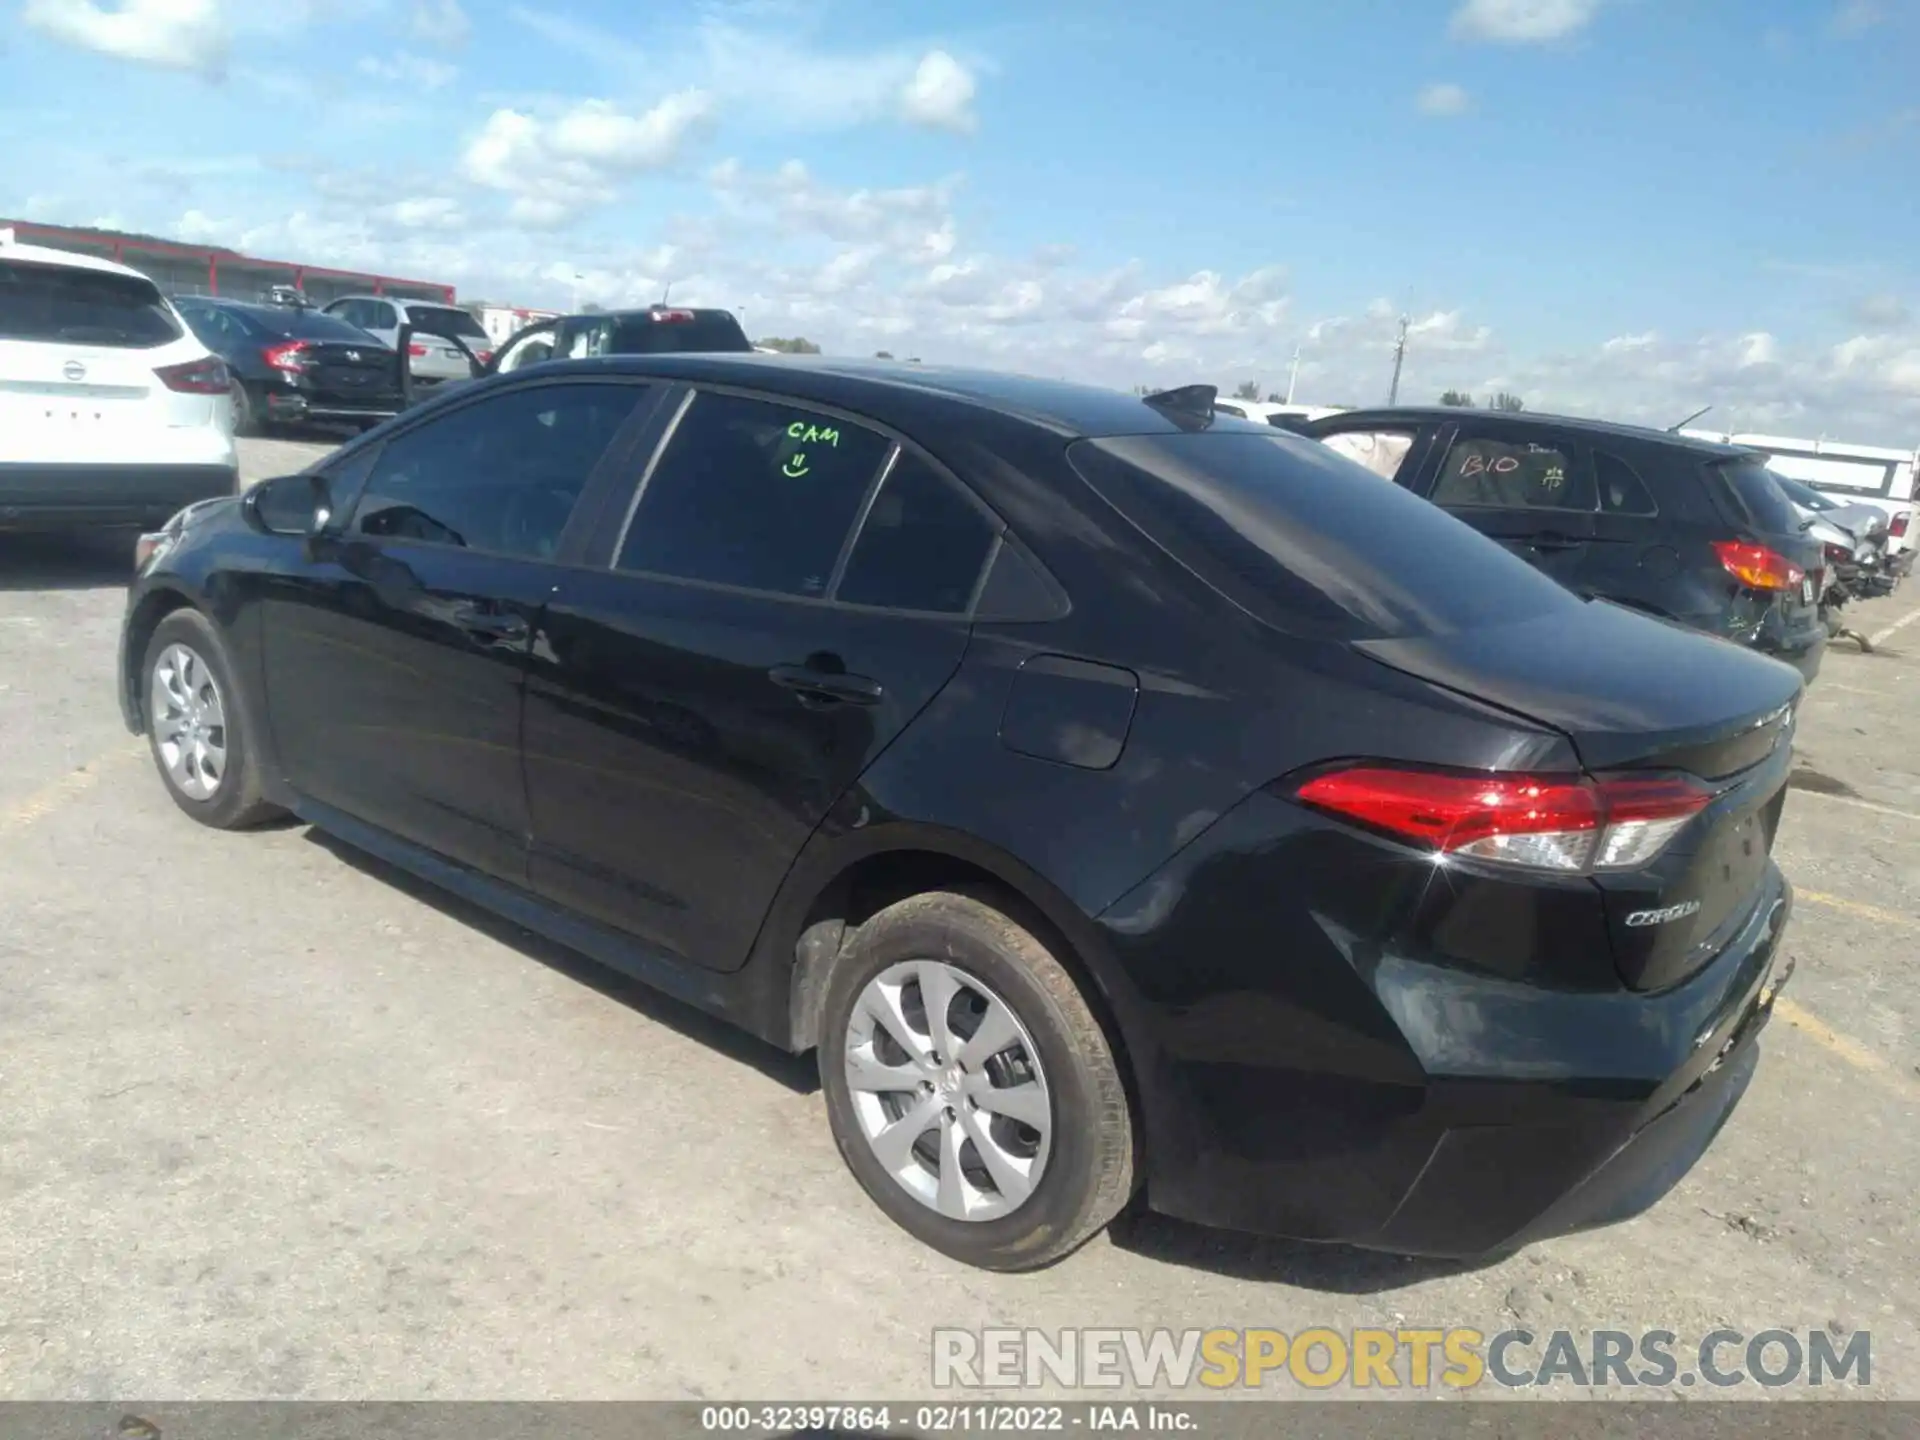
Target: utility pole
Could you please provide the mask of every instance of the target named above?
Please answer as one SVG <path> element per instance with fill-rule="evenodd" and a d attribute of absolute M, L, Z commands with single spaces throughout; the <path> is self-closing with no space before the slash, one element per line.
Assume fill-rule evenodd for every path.
<path fill-rule="evenodd" d="M 1285 404 L 1293 404 L 1301 353 L 1301 348 L 1297 343 L 1293 351 L 1289 374 L 1289 379 L 1285 396 Z"/>
<path fill-rule="evenodd" d="M 1396 404 L 1406 349 L 1410 319 L 1404 314 L 1400 317 L 1397 344 L 1396 342 L 1393 374 L 1387 404 L 1391 406 Z"/>

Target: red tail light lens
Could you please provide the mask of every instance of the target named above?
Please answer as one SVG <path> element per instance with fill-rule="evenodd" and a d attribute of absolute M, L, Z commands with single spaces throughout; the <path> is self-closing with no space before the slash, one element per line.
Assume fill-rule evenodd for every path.
<path fill-rule="evenodd" d="M 1892 538 L 1901 538 L 1906 535 L 1911 517 L 1911 511 L 1902 510 L 1896 513 L 1892 518 L 1890 523 L 1889 534 Z"/>
<path fill-rule="evenodd" d="M 408 354 L 413 357 L 424 357 L 429 353 L 427 348 L 424 344 L 417 342 L 410 342 L 408 346 Z"/>
<path fill-rule="evenodd" d="M 1852 559 L 1852 551 L 1845 546 L 1828 543 L 1824 543 L 1823 550 L 1826 560 L 1835 564 L 1848 564 Z"/>
<path fill-rule="evenodd" d="M 484 365 L 491 362 L 493 354 L 492 349 L 482 349 L 474 353 L 474 357 L 477 362 Z"/>
<path fill-rule="evenodd" d="M 1293 792 L 1300 803 L 1423 848 L 1521 868 L 1569 873 L 1637 868 L 1649 862 L 1713 798 L 1707 789 L 1681 777 L 1611 777 L 1599 779 L 1496 774 L 1464 775 L 1382 766 L 1356 766 L 1320 774 Z"/>
<path fill-rule="evenodd" d="M 210 395 L 229 393 L 231 386 L 230 375 L 225 363 L 215 357 L 208 358 L 157 368 L 154 373 L 168 390 L 178 393 Z"/>
<path fill-rule="evenodd" d="M 1804 577 L 1802 568 L 1766 546 L 1757 543 L 1738 541 L 1714 542 L 1714 548 L 1725 569 L 1749 588 L 1760 590 L 1787 590 L 1798 586 Z"/>
<path fill-rule="evenodd" d="M 288 341 L 265 348 L 262 352 L 263 359 L 269 367 L 289 373 L 299 373 L 305 369 L 310 345 L 305 341 Z"/>

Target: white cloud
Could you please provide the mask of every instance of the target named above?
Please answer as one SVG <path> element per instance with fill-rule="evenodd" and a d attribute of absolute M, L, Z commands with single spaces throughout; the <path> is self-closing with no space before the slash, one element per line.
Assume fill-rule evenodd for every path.
<path fill-rule="evenodd" d="M 1451 83 L 1436 83 L 1427 86 L 1418 93 L 1417 102 L 1421 111 L 1428 115 L 1438 117 L 1451 117 L 1463 114 L 1470 108 L 1471 99 L 1464 87 Z"/>
<path fill-rule="evenodd" d="M 1600 0 L 1466 0 L 1453 15 L 1452 32 L 1463 38 L 1513 44 L 1543 43 L 1563 38 L 1585 28 L 1600 7 Z"/>
<path fill-rule="evenodd" d="M 1834 13 L 1833 26 L 1842 35 L 1855 35 L 1882 24 L 1888 17 L 1884 5 L 1878 0 L 1842 0 Z"/>
<path fill-rule="evenodd" d="M 361 58 L 356 67 L 360 73 L 375 79 L 406 85 L 415 85 L 428 90 L 438 90 L 451 84 L 459 75 L 458 68 L 446 62 L 402 52 L 390 58 L 369 56 Z"/>
<path fill-rule="evenodd" d="M 707 10 L 692 26 L 642 48 L 621 34 L 564 16 L 516 4 L 508 15 L 550 44 L 629 78 L 635 88 L 655 85 L 663 73 L 711 94 L 729 116 L 779 129 L 832 130 L 890 120 L 963 134 L 974 129 L 979 67 L 938 46 L 906 43 L 876 48 L 850 47 L 819 39 L 782 6 L 780 27 L 739 23 L 746 6 Z"/>
<path fill-rule="evenodd" d="M 1881 293 L 1864 297 L 1853 305 L 1851 314 L 1861 323 L 1871 327 L 1889 329 L 1903 328 L 1912 322 L 1913 312 L 1900 295 Z"/>
<path fill-rule="evenodd" d="M 1629 334 L 1613 337 L 1604 342 L 1601 348 L 1604 353 L 1614 354 L 1648 350 L 1659 341 L 1658 332 L 1648 331 L 1635 334 Z"/>
<path fill-rule="evenodd" d="M 1764 332 L 1755 332 L 1742 337 L 1740 343 L 1741 347 L 1738 363 L 1741 368 L 1774 364 L 1778 362 L 1779 354 L 1777 342 L 1771 334 Z"/>
<path fill-rule="evenodd" d="M 432 43 L 452 47 L 463 45 L 470 35 L 471 26 L 459 0 L 413 0 L 411 28 L 416 37 Z"/>
<path fill-rule="evenodd" d="M 978 87 L 975 78 L 969 70 L 944 50 L 935 50 L 923 57 L 902 90 L 899 99 L 901 115 L 912 124 L 970 134 L 977 122 L 971 107 Z"/>
<path fill-rule="evenodd" d="M 535 228 L 562 224 L 583 210 L 613 200 L 621 179 L 673 164 L 685 144 L 708 126 L 711 118 L 711 99 L 699 91 L 671 95 L 643 114 L 629 115 L 602 99 L 581 101 L 547 119 L 509 108 L 495 110 L 467 145 L 462 160 L 462 172 L 475 184 L 511 195 L 510 215 L 516 222 Z"/>
<path fill-rule="evenodd" d="M 232 39 L 218 0 L 122 0 L 104 5 L 93 0 L 27 0 L 20 16 L 24 24 L 58 41 L 120 59 L 213 76 L 223 74 Z"/>

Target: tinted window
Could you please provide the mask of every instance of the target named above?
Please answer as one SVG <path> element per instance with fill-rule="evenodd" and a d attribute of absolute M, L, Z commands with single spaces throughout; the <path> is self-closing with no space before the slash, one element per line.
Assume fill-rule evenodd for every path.
<path fill-rule="evenodd" d="M 997 530 L 982 510 L 919 458 L 903 451 L 893 464 L 864 521 L 835 598 L 849 603 L 955 614 L 967 611 Z"/>
<path fill-rule="evenodd" d="M 753 346 L 735 319 L 724 312 L 684 312 L 690 319 L 655 319 L 649 313 L 609 316 L 594 325 L 590 353 L 645 354 L 679 352 L 751 353 Z"/>
<path fill-rule="evenodd" d="M 1776 469 L 1773 473 L 1775 482 L 1794 504 L 1818 512 L 1839 508 L 1838 503 L 1801 482 L 1782 476 Z"/>
<path fill-rule="evenodd" d="M 114 348 L 152 348 L 180 338 L 182 331 L 152 282 L 143 278 L 29 263 L 0 262 L 0 339 L 39 342 L 64 342 Z"/>
<path fill-rule="evenodd" d="M 1336 453 L 1361 465 L 1388 481 L 1396 479 L 1411 449 L 1415 436 L 1413 431 L 1369 430 L 1342 432 L 1326 436 L 1321 442 Z"/>
<path fill-rule="evenodd" d="M 357 342 L 363 344 L 378 343 L 358 326 L 341 317 L 313 311 L 298 311 L 272 311 L 255 317 L 264 325 L 281 335 L 325 341 Z"/>
<path fill-rule="evenodd" d="M 1792 535 L 1800 532 L 1800 521 L 1789 500 L 1764 462 L 1756 459 L 1721 462 L 1715 468 L 1735 497 L 1738 510 L 1756 530 L 1777 535 Z"/>
<path fill-rule="evenodd" d="M 1453 442 L 1431 497 L 1435 504 L 1451 506 L 1592 511 L 1596 506 L 1590 478 L 1582 473 L 1566 452 L 1552 445 L 1526 440 L 1465 436 Z"/>
<path fill-rule="evenodd" d="M 589 475 L 641 393 L 631 386 L 577 384 L 519 388 L 467 405 L 394 437 L 383 446 L 354 517 L 353 529 L 360 534 L 420 540 L 530 558 L 551 557 Z"/>
<path fill-rule="evenodd" d="M 409 320 L 415 330 L 444 337 L 458 337 L 485 341 L 489 338 L 480 323 L 468 312 L 457 308 L 411 305 L 407 308 Z"/>
<path fill-rule="evenodd" d="M 384 302 L 368 301 L 360 303 L 360 312 L 363 318 L 353 322 L 365 328 L 386 329 L 396 328 L 399 323 L 399 318 L 393 306 Z"/>
<path fill-rule="evenodd" d="M 1246 410 L 1236 405 L 1224 402 L 1216 402 L 1213 407 L 1216 413 L 1222 413 L 1238 418 L 1245 419 L 1249 418 Z"/>
<path fill-rule="evenodd" d="M 824 596 L 846 537 L 891 442 L 874 432 L 801 407 L 704 392 L 693 399 L 646 482 L 616 563 L 619 568 L 795 595 Z"/>
<path fill-rule="evenodd" d="M 1279 629 L 1320 638 L 1357 639 L 1433 634 L 1520 620 L 1581 603 L 1568 591 L 1496 543 L 1400 486 L 1385 486 L 1320 444 L 1290 438 L 1221 432 L 1081 441 L 1070 450 L 1074 465 L 1094 488 L 1167 552 L 1241 607 Z"/>
<path fill-rule="evenodd" d="M 1649 490 L 1637 472 L 1625 462 L 1607 452 L 1596 452 L 1594 456 L 1596 486 L 1601 513 L 1627 515 L 1651 515 L 1657 513 L 1657 507 Z"/>

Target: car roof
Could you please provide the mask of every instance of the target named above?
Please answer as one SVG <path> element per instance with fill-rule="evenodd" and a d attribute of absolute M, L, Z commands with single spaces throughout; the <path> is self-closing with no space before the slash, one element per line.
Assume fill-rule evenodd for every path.
<path fill-rule="evenodd" d="M 1537 427 L 1568 429 L 1588 434 L 1655 443 L 1717 457 L 1731 458 L 1753 453 L 1741 445 L 1729 445 L 1678 432 L 1586 417 L 1557 415 L 1543 412 L 1486 410 L 1437 406 L 1362 407 L 1322 418 L 1342 422 L 1420 424 L 1469 418 L 1478 426 L 1522 432 Z"/>
<path fill-rule="evenodd" d="M 0 244 L 0 259 L 110 274 L 153 282 L 150 277 L 131 267 L 114 261 L 77 252 L 16 242 Z"/>
<path fill-rule="evenodd" d="M 1063 435 L 1077 437 L 1172 433 L 1206 424 L 1204 418 L 1175 419 L 1138 396 L 1096 386 L 988 370 L 840 357 L 739 352 L 682 352 L 647 355 L 611 355 L 545 364 L 515 373 L 532 381 L 570 373 L 651 376 L 697 383 L 738 385 L 855 410 L 885 422 L 904 411 L 936 405 L 983 410 L 1039 425 Z"/>

